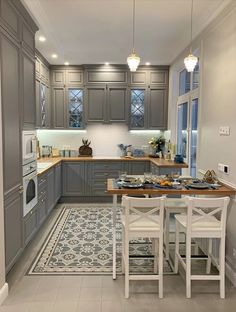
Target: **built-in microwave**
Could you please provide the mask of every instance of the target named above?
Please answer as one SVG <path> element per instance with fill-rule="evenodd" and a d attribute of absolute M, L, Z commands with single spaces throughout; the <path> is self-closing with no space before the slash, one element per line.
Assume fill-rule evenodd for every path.
<path fill-rule="evenodd" d="M 36 160 L 37 156 L 36 150 L 37 148 L 37 140 L 36 131 L 34 130 L 27 130 L 22 132 L 22 153 L 23 165 L 27 164 L 35 160 Z"/>

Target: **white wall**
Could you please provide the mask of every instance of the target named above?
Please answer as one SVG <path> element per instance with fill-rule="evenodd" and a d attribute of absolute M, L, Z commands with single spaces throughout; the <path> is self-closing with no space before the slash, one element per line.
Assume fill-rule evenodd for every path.
<path fill-rule="evenodd" d="M 200 71 L 200 94 L 198 156 L 197 163 L 198 170 L 214 169 L 218 176 L 222 179 L 236 187 L 236 163 L 235 159 L 236 151 L 236 53 L 236 1 L 232 1 L 230 4 L 220 15 L 195 41 L 193 46 L 201 48 Z M 236 278 L 236 258 L 233 254 L 233 249 L 236 253 L 236 205 L 233 199 L 228 213 L 226 258 L 229 265 L 235 272 Z M 175 137 L 175 130 L 176 94 L 176 90 L 169 90 L 174 95 L 170 97 L 169 120 L 169 127 L 172 131 L 172 136 Z M 171 66 L 171 79 L 174 80 L 177 71 L 184 58 L 187 54 L 187 50 L 183 52 Z M 230 171 L 229 175 L 218 172 L 218 163 L 229 164 Z M 230 126 L 230 136 L 219 136 L 219 126 Z M 173 81 L 171 85 L 175 86 Z"/>
<path fill-rule="evenodd" d="M 106 125 L 98 124 L 92 124 L 87 126 L 86 131 L 81 132 L 74 130 L 73 131 L 67 130 L 63 131 L 53 130 L 38 130 L 37 135 L 40 142 L 40 146 L 45 145 L 51 145 L 62 150 L 64 145 L 70 145 L 71 149 L 78 149 L 82 144 L 82 138 L 91 140 L 91 146 L 93 149 L 93 156 L 120 156 L 120 151 L 117 144 L 121 143 L 126 144 L 131 144 L 134 146 L 140 147 L 144 145 L 148 146 L 148 141 L 153 137 L 159 136 L 163 133 L 160 131 L 139 131 L 138 133 L 134 133 L 129 131 L 127 125 L 117 124 Z M 164 134 L 166 138 L 169 138 L 169 134 L 166 130 Z"/>

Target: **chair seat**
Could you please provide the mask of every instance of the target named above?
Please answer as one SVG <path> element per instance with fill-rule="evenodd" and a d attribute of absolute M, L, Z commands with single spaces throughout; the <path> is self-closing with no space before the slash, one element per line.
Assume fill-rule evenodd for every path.
<path fill-rule="evenodd" d="M 192 222 L 193 220 L 192 227 L 192 232 L 209 231 L 217 231 L 217 230 L 221 231 L 221 226 L 220 221 L 219 221 L 213 216 L 208 218 L 208 220 L 203 220 L 195 221 L 199 219 L 199 216 L 192 216 Z M 176 220 L 180 223 L 182 227 L 186 228 L 187 226 L 187 216 L 185 215 L 175 215 Z"/>
<path fill-rule="evenodd" d="M 136 221 L 137 217 L 138 216 L 134 216 L 130 215 L 129 218 L 130 222 L 129 227 L 130 232 L 134 231 L 137 232 L 137 231 L 142 232 L 156 232 L 160 231 L 160 227 L 159 225 L 160 221 L 159 216 L 153 216 L 153 221 L 149 219 L 145 218 L 141 218 Z M 125 227 L 125 217 L 123 214 L 121 218 L 123 226 Z"/>

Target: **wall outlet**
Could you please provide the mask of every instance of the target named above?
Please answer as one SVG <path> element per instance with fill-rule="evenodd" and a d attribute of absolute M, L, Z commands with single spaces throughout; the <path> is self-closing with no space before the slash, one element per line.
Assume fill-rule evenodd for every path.
<path fill-rule="evenodd" d="M 219 134 L 222 136 L 229 136 L 230 134 L 230 127 L 228 126 L 223 126 L 219 127 Z"/>
<path fill-rule="evenodd" d="M 224 172 L 224 165 L 220 163 L 218 165 L 218 171 L 223 172 Z"/>
<path fill-rule="evenodd" d="M 224 165 L 224 173 L 229 174 L 229 166 L 228 165 Z"/>

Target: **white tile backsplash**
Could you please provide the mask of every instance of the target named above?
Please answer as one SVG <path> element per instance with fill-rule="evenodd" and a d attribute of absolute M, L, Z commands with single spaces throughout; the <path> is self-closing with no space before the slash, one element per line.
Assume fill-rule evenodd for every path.
<path fill-rule="evenodd" d="M 120 156 L 120 151 L 117 145 L 120 143 L 127 144 L 131 144 L 134 146 L 140 147 L 144 145 L 148 146 L 148 141 L 153 137 L 160 136 L 162 132 L 158 130 L 152 131 L 128 131 L 128 125 L 118 124 L 107 125 L 99 124 L 92 124 L 87 126 L 87 129 L 83 131 L 71 130 L 38 130 L 37 135 L 40 142 L 40 146 L 45 145 L 50 145 L 56 148 L 63 149 L 64 145 L 65 146 L 70 149 L 78 149 L 82 144 L 82 138 L 90 140 L 93 151 L 93 156 Z M 163 133 L 167 140 L 170 136 L 169 131 L 166 131 Z"/>

